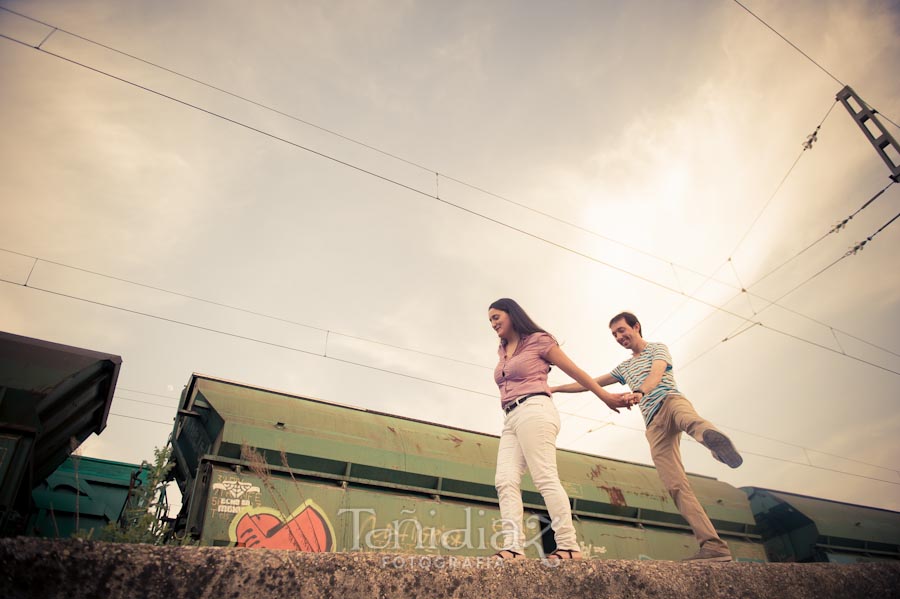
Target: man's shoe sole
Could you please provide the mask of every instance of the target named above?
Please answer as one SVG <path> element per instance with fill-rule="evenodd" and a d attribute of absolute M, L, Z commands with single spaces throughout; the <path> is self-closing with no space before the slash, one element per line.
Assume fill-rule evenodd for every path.
<path fill-rule="evenodd" d="M 730 439 L 720 432 L 713 430 L 708 430 L 703 433 L 703 442 L 706 447 L 710 449 L 713 454 L 714 458 L 732 468 L 737 468 L 743 463 L 743 459 L 737 451 Z"/>

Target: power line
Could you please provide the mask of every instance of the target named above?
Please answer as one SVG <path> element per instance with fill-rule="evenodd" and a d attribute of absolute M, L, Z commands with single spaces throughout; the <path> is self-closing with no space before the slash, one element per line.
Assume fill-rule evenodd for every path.
<path fill-rule="evenodd" d="M 836 82 L 843 87 L 846 85 L 829 71 L 812 58 L 792 42 L 738 0 L 734 0 L 734 2 L 783 40 L 823 72 Z M 896 127 L 900 128 L 894 121 L 870 106 L 867 107 L 878 113 Z"/>
<path fill-rule="evenodd" d="M 733 257 L 751 231 L 752 231 L 762 215 L 777 195 L 788 178 L 803 156 L 806 151 L 812 148 L 812 144 L 817 137 L 818 132 L 830 114 L 837 103 L 836 98 L 814 131 L 803 145 L 802 149 L 773 192 L 757 214 L 734 248 L 729 255 L 729 260 Z"/>
<path fill-rule="evenodd" d="M 797 340 L 801 340 L 809 344 L 889 372 L 900 375 L 900 372 L 894 370 L 832 348 L 765 325 L 761 322 L 756 322 L 737 333 L 733 334 L 744 326 L 744 323 L 738 327 L 730 334 L 682 366 L 682 371 L 723 343 L 736 337 L 756 325 L 762 326 L 770 330 Z M 843 260 L 859 252 L 880 233 L 883 231 L 900 217 L 900 212 L 864 240 L 858 243 L 840 257 L 807 278 L 783 294 L 759 311 L 757 315 L 819 276 Z"/>
<path fill-rule="evenodd" d="M 435 200 L 464 212 L 549 245 L 604 266 L 678 295 L 685 296 L 684 292 L 594 257 L 520 228 L 433 195 L 390 178 L 307 147 L 300 144 L 179 99 L 66 57 L 41 49 L 35 49 L 41 52 L 156 95 L 162 97 L 230 123 L 284 143 L 363 173 L 368 174 L 378 179 Z M 748 322 L 752 320 L 699 298 L 692 297 L 693 300 Z M 19 40 L 0 34 L 1 37 L 27 47 L 32 47 Z M 848 354 L 842 354 L 855 359 Z"/>
<path fill-rule="evenodd" d="M 6 11 L 28 20 L 52 29 L 49 35 L 39 44 L 34 48 L 39 49 L 50 35 L 57 32 L 65 34 L 155 68 L 250 104 L 303 124 L 389 157 L 426 171 L 435 172 L 430 168 L 366 143 L 262 103 L 188 75 L 110 46 L 73 32 L 63 29 L 16 11 L 0 6 L 0 10 Z"/>
<path fill-rule="evenodd" d="M 143 404 L 153 406 L 168 408 L 176 408 L 177 406 L 161 404 L 144 400 L 141 400 L 124 397 L 120 395 L 115 395 L 114 397 L 121 400 L 130 402 Z"/>
<path fill-rule="evenodd" d="M 870 205 L 890 188 L 895 182 L 893 180 L 876 193 L 856 210 L 834 226 L 828 232 L 805 248 L 792 256 L 764 275 L 751 284 L 748 288 L 752 288 L 798 257 L 817 244 L 829 235 L 846 228 L 851 220 Z"/>
<path fill-rule="evenodd" d="M 807 59 L 836 82 L 843 87 L 845 84 L 803 51 L 779 32 L 772 27 L 764 20 L 753 12 L 738 0 L 733 1 L 779 37 Z"/>
<path fill-rule="evenodd" d="M 0 8 L 18 16 L 52 29 L 51 33 L 60 32 L 166 72 L 263 109 L 315 128 L 323 132 L 423 170 L 436 176 L 436 189 L 439 188 L 440 177 L 529 211 L 609 242 L 660 261 L 673 264 L 668 260 L 638 247 L 627 244 L 577 224 L 511 199 L 461 179 L 449 175 L 432 168 L 384 150 L 299 117 L 188 75 L 75 33 L 49 24 L 45 22 L 1 6 Z M 678 264 L 679 268 L 700 275 L 704 274 L 689 267 Z M 33 48 L 41 50 L 42 43 Z"/>
<path fill-rule="evenodd" d="M 679 295 L 685 296 L 684 292 L 596 258 L 499 220 L 487 216 L 475 211 L 377 173 L 284 138 L 153 89 L 61 55 L 39 48 L 33 49 L 78 66 L 199 111 L 227 122 L 282 142 L 313 154 L 413 192 L 435 200 L 462 211 L 568 252 Z M 740 314 L 725 309 L 703 299 L 687 296 L 693 300 L 746 321 L 751 321 Z M 33 47 L 23 42 L 0 33 L 0 37 L 27 47 Z"/>
<path fill-rule="evenodd" d="M 499 396 L 495 393 L 488 393 L 445 383 L 408 374 L 389 370 L 361 363 L 322 354 L 312 351 L 242 335 L 174 319 L 160 316 L 111 304 L 100 302 L 31 285 L 27 286 L 0 278 L 1 282 L 61 297 L 158 320 L 169 323 L 227 336 L 264 345 L 357 366 L 371 370 L 393 374 L 399 376 L 496 399 Z"/>
<path fill-rule="evenodd" d="M 166 422 L 155 420 L 136 417 L 110 412 L 109 415 L 115 416 L 123 418 L 141 421 L 145 422 L 154 423 L 165 425 L 170 427 L 173 426 L 173 422 Z"/>
<path fill-rule="evenodd" d="M 179 399 L 179 397 L 175 397 L 154 393 L 143 391 L 122 387 L 121 385 L 117 385 L 117 389 L 130 392 L 147 395 L 168 399 L 177 400 Z"/>
<path fill-rule="evenodd" d="M 439 186 L 439 178 L 443 177 L 449 180 L 477 191 L 504 201 L 568 226 L 626 248 L 634 252 L 642 254 L 662 262 L 666 262 L 674 267 L 675 263 L 639 248 L 611 238 L 572 222 L 560 218 L 550 214 L 515 201 L 493 192 L 472 184 L 460 179 L 443 174 L 435 170 L 378 148 L 332 130 L 315 124 L 311 122 L 274 108 L 262 103 L 216 86 L 169 68 L 128 53 L 78 34 L 66 30 L 15 11 L 2 7 L 0 8 L 18 16 L 52 29 L 47 37 L 58 31 L 102 48 L 148 65 L 222 93 L 264 109 L 316 128 L 322 131 L 380 153 L 384 155 L 417 167 L 428 172 L 434 172 L 437 179 L 436 186 L 436 190 Z M 34 48 L 49 54 L 65 60 L 69 59 L 42 49 L 43 41 Z M 362 338 L 358 338 L 361 340 L 384 345 L 400 349 L 408 349 L 380 342 Z M 810 138 L 813 139 L 830 112 L 830 108 Z M 705 276 L 703 273 L 679 264 L 680 268 L 698 275 Z M 686 296 L 685 302 L 691 299 L 697 299 L 690 295 L 685 294 L 683 290 L 672 290 Z M 108 74 L 102 71 L 97 70 L 98 73 L 105 74 L 124 82 L 132 83 Z M 426 193 L 428 197 L 442 201 L 437 192 L 434 197 Z M 700 289 L 709 280 L 715 276 L 715 272 L 701 284 Z M 478 366 L 484 368 L 491 368 L 469 362 L 461 361 L 463 363 Z M 807 144 L 804 144 L 805 149 L 811 148 L 811 141 L 808 140 Z M 70 61 L 90 69 L 95 70 L 88 66 L 70 60 Z M 683 303 L 679 307 L 674 310 L 670 316 L 679 310 L 685 304 Z M 457 360 L 443 356 L 434 356 L 441 358 L 457 361 Z M 12 38 L 6 38 L 14 41 L 27 45 L 20 41 Z M 163 94 L 159 94 L 176 101 L 180 101 Z M 310 326 L 300 323 L 292 323 L 302 326 Z M 342 335 L 346 337 L 356 338 L 350 335 Z M 367 171 L 363 171 L 369 174 L 374 174 Z M 402 186 L 403 184 L 392 181 Z M 148 89 L 154 93 L 159 93 Z M 749 232 L 749 228 L 745 235 Z"/>
<path fill-rule="evenodd" d="M 744 293 L 762 300 L 769 304 L 766 308 L 776 304 L 781 309 L 828 328 L 833 331 L 837 331 L 873 347 L 899 357 L 900 355 L 896 352 L 847 332 L 778 303 L 783 297 L 773 300 L 748 291 L 822 241 L 830 235 L 843 229 L 860 212 L 869 206 L 889 188 L 895 183 L 893 181 L 876 193 L 859 208 L 854 212 L 834 226 L 830 230 L 798 252 L 771 270 L 722 304 L 726 306 Z M 671 343 L 676 343 L 695 330 L 712 316 L 716 312 L 711 312 L 684 332 Z"/>
<path fill-rule="evenodd" d="M 813 143 L 817 140 L 817 134 L 837 103 L 836 98 L 813 132 L 807 137 L 807 141 L 802 144 L 803 148 L 772 193 L 743 234 L 736 245 L 730 253 L 728 258 L 710 275 L 704 280 L 694 293 L 698 292 L 709 280 L 713 278 L 725 264 L 730 264 L 735 277 L 739 284 L 737 288 L 742 293 L 747 291 L 742 283 L 733 262 L 733 257 L 762 215 L 776 196 L 806 151 L 812 148 Z M 670 312 L 657 327 L 661 327 L 666 322 L 676 313 L 682 309 L 687 302 L 686 299 Z M 709 318 L 710 314 L 697 323 L 691 330 Z M 755 314 L 752 303 L 747 297 L 751 310 Z M 721 305 L 728 305 L 734 298 Z"/>
<path fill-rule="evenodd" d="M 493 371 L 493 367 L 463 360 L 456 358 L 405 347 L 377 340 L 323 328 L 273 315 L 180 292 L 80 267 L 56 261 L 33 256 L 4 248 L 0 248 L 1 251 L 35 260 L 35 265 L 39 262 L 45 263 L 140 287 L 207 304 L 283 323 L 302 327 L 325 333 L 332 334 L 347 338 L 450 361 Z"/>

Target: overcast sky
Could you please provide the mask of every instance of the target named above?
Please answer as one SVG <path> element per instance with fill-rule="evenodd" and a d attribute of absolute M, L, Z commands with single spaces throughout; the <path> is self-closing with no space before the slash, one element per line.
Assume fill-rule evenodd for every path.
<path fill-rule="evenodd" d="M 0 5 L 60 29 L 35 48 L 53 30 L 0 9 L 0 33 L 24 44 L 0 38 L 0 328 L 9 332 L 123 356 L 123 366 L 107 429 L 82 445 L 84 455 L 130 462 L 149 459 L 170 433 L 178 394 L 193 372 L 494 434 L 502 424 L 492 372 L 498 342 L 487 321 L 487 305 L 504 295 L 517 299 L 583 369 L 600 376 L 629 355 L 610 336 L 606 321 L 623 308 L 637 312 L 649 339 L 669 343 L 680 390 L 746 452 L 745 466 L 732 472 L 689 439 L 682 445 L 687 469 L 739 486 L 758 486 L 900 510 L 900 328 L 900 221 L 766 310 L 767 304 L 821 271 L 900 212 L 900 185 L 893 186 L 849 223 L 758 284 L 758 279 L 817 240 L 890 182 L 888 170 L 835 96 L 846 83 L 894 123 L 900 122 L 900 8 L 895 1 L 746 1 L 747 6 L 822 66 L 817 67 L 732 0 L 600 2 L 178 2 L 0 0 Z M 642 463 L 650 462 L 638 410 L 616 416 L 591 395 L 560 395 L 561 447 Z M 209 84 L 204 85 L 120 54 L 125 53 Z M 801 145 L 821 122 L 818 139 L 808 152 Z M 761 323 L 722 344 L 748 319 Z M 551 383 L 567 381 L 556 368 Z"/>

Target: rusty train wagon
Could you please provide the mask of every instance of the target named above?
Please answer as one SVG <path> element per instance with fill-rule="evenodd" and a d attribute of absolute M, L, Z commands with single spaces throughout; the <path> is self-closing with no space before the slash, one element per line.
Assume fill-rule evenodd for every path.
<path fill-rule="evenodd" d="M 499 508 L 493 481 L 499 437 L 244 385 L 194 374 L 183 392 L 173 434 L 174 475 L 184 497 L 176 527 L 207 545 L 259 547 L 314 551 L 361 551 L 473 558 L 490 555 L 500 548 Z M 558 453 L 559 473 L 570 497 L 578 535 L 586 558 L 629 559 L 682 559 L 696 551 L 696 541 L 651 467 L 561 449 Z M 691 482 L 701 503 L 738 560 L 766 561 L 747 496 L 741 490 L 711 478 L 691 474 Z M 555 549 L 543 500 L 527 474 L 523 481 L 528 556 L 538 557 Z"/>

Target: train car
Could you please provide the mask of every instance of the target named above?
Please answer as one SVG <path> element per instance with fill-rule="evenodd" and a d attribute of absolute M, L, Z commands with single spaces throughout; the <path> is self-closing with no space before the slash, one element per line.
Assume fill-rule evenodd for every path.
<path fill-rule="evenodd" d="M 16 335 L 0 331 L 0 461 L 0 534 L 14 535 L 22 533 L 32 507 L 31 492 L 34 487 L 53 473 L 78 446 L 92 433 L 99 434 L 104 430 L 122 360 L 118 356 Z"/>
<path fill-rule="evenodd" d="M 768 558 L 772 561 L 811 562 L 833 562 L 844 563 L 900 560 L 900 513 L 893 511 L 857 505 L 756 487 L 741 488 L 748 496 Z"/>
<path fill-rule="evenodd" d="M 500 548 L 498 503 L 493 481 L 499 437 L 490 435 L 253 387 L 194 373 L 183 391 L 172 437 L 175 478 L 184 498 L 177 526 L 206 545 L 260 547 L 314 551 L 357 551 L 469 557 L 489 556 Z M 634 559 L 682 559 L 696 551 L 695 539 L 651 467 L 562 449 L 558 454 L 560 477 L 570 497 L 578 535 L 585 558 Z M 691 482 L 701 503 L 738 560 L 766 561 L 747 496 L 738 489 L 709 477 L 690 475 Z M 555 549 L 543 500 L 528 476 L 522 481 L 529 540 L 526 554 L 536 558 Z"/>
<path fill-rule="evenodd" d="M 69 538 L 75 533 L 88 535 L 94 530 L 101 529 L 120 520 L 129 498 L 136 489 L 146 482 L 148 470 L 139 465 L 79 456 L 70 456 L 60 467 L 31 492 L 35 508 L 30 515 L 25 535 L 54 538 Z"/>

